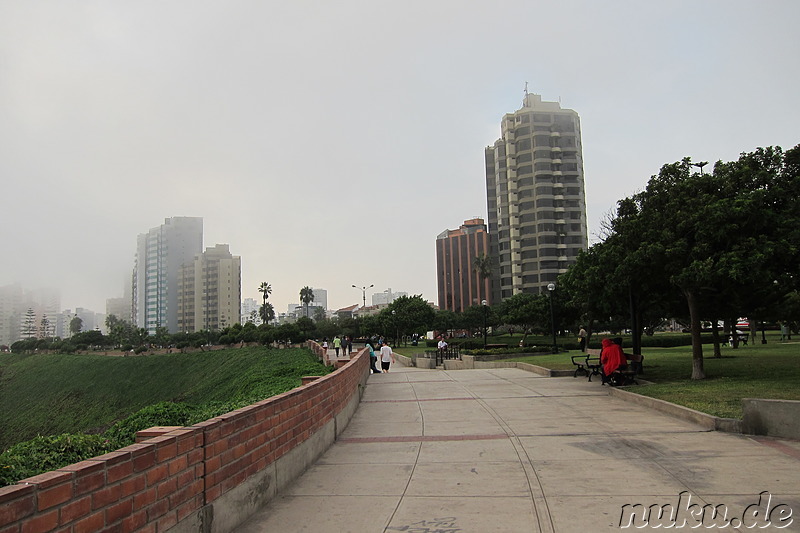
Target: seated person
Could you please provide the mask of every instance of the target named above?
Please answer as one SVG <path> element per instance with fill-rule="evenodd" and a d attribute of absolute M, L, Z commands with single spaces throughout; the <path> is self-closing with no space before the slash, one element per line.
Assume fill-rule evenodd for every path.
<path fill-rule="evenodd" d="M 602 367 L 603 383 L 609 382 L 611 375 L 623 369 L 627 367 L 627 361 L 622 349 L 622 338 L 614 339 L 604 338 L 602 341 L 602 348 L 600 356 L 600 360 Z"/>

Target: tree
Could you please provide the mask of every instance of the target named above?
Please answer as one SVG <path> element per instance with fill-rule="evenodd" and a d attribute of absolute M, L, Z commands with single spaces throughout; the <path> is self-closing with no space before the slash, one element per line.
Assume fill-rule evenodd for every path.
<path fill-rule="evenodd" d="M 70 321 L 69 326 L 70 335 L 74 335 L 80 333 L 82 329 L 83 321 L 79 316 L 75 315 Z"/>
<path fill-rule="evenodd" d="M 271 285 L 267 282 L 262 282 L 259 286 L 258 291 L 262 293 L 263 304 L 266 304 L 270 294 L 272 293 Z"/>
<path fill-rule="evenodd" d="M 301 335 L 307 338 L 311 336 L 310 334 L 315 330 L 315 326 L 313 320 L 307 317 L 301 317 L 297 319 L 296 324 L 299 330 Z"/>
<path fill-rule="evenodd" d="M 380 314 L 386 326 L 394 328 L 394 333 L 402 335 L 413 333 L 423 333 L 432 327 L 435 317 L 435 312 L 431 306 L 423 299 L 421 295 L 415 295 L 411 297 L 403 296 L 396 299 L 385 309 Z"/>
<path fill-rule="evenodd" d="M 275 319 L 275 313 L 273 305 L 270 303 L 265 301 L 263 305 L 259 308 L 259 315 L 263 323 L 268 323 Z"/>
<path fill-rule="evenodd" d="M 482 253 L 475 257 L 473 261 L 472 268 L 475 273 L 477 273 L 481 280 L 484 284 L 486 289 L 485 293 L 488 295 L 490 291 L 486 281 L 491 277 L 495 262 L 493 258 Z"/>
<path fill-rule="evenodd" d="M 432 325 L 432 329 L 439 332 L 447 333 L 449 330 L 456 329 L 460 319 L 454 311 L 446 309 L 441 309 L 435 312 L 435 316 Z"/>
<path fill-rule="evenodd" d="M 519 293 L 508 298 L 502 302 L 499 313 L 503 322 L 507 324 L 522 327 L 524 334 L 522 340 L 523 344 L 527 335 L 530 331 L 548 331 L 550 322 L 549 303 L 546 296 L 542 294 Z"/>
<path fill-rule="evenodd" d="M 40 323 L 40 338 L 43 339 L 50 337 L 50 322 L 46 314 L 43 314 Z"/>
<path fill-rule="evenodd" d="M 314 296 L 313 289 L 307 286 L 306 286 L 301 289 L 299 294 L 301 302 L 304 304 L 306 311 L 304 316 L 308 317 L 308 308 L 310 303 L 314 301 Z"/>
<path fill-rule="evenodd" d="M 161 347 L 167 346 L 170 342 L 170 337 L 167 327 L 160 326 L 156 328 L 155 333 L 153 337 L 153 343 L 158 346 Z"/>
<path fill-rule="evenodd" d="M 22 331 L 23 336 L 27 339 L 34 339 L 36 336 L 36 326 L 35 322 L 36 316 L 34 311 L 31 307 L 26 312 L 23 324 Z"/>
<path fill-rule="evenodd" d="M 265 324 L 273 320 L 275 315 L 273 306 L 267 302 L 268 298 L 272 291 L 271 285 L 266 282 L 262 282 L 259 286 L 258 291 L 262 293 L 262 305 L 259 311 L 259 315 Z"/>
<path fill-rule="evenodd" d="M 337 323 L 332 320 L 326 318 L 321 320 L 316 321 L 316 331 L 320 337 L 331 339 L 335 335 L 341 331 Z"/>
<path fill-rule="evenodd" d="M 710 310 L 713 301 L 721 308 L 726 297 L 736 293 L 744 309 L 763 312 L 764 302 L 775 301 L 776 285 L 785 292 L 800 281 L 797 270 L 800 248 L 800 175 L 794 162 L 800 159 L 797 146 L 784 157 L 780 148 L 759 148 L 755 152 L 742 154 L 737 161 L 728 163 L 717 162 L 712 173 L 692 172 L 690 159 L 664 165 L 658 175 L 652 177 L 645 190 L 620 202 L 617 217 L 611 224 L 613 235 L 620 239 L 626 252 L 625 267 L 628 273 L 643 269 L 648 278 L 668 281 L 684 298 L 692 334 L 692 380 L 705 378 L 701 337 L 701 320 Z"/>

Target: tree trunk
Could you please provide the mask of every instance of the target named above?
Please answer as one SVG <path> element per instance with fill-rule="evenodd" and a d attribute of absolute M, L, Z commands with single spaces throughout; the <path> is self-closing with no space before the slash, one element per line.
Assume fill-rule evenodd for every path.
<path fill-rule="evenodd" d="M 634 293 L 632 285 L 629 285 L 629 300 L 631 320 L 632 344 L 632 353 L 636 355 L 641 355 L 642 322 L 641 318 L 641 314 L 638 303 L 638 297 Z"/>
<path fill-rule="evenodd" d="M 703 365 L 703 356 L 701 334 L 700 314 L 698 309 L 697 296 L 692 289 L 684 289 L 683 291 L 686 298 L 690 316 L 690 325 L 692 340 L 692 372 L 691 379 L 696 380 L 705 379 L 705 375 Z"/>
<path fill-rule="evenodd" d="M 722 358 L 721 350 L 720 346 L 721 346 L 719 333 L 718 320 L 712 320 L 712 331 L 714 342 L 714 358 Z"/>

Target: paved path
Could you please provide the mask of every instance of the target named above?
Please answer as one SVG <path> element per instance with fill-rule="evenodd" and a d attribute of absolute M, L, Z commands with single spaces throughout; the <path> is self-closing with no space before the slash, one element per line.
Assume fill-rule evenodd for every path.
<path fill-rule="evenodd" d="M 618 530 L 624 505 L 725 505 L 728 519 L 741 518 L 747 506 L 758 502 L 761 491 L 770 491 L 773 527 L 741 531 L 800 531 L 800 443 L 709 432 L 693 424 L 608 396 L 600 384 L 577 378 L 545 378 L 517 369 L 442 371 L 393 366 L 392 372 L 370 376 L 360 407 L 339 440 L 302 477 L 236 531 L 240 533 L 341 532 L 363 533 L 405 531 L 410 533 L 495 532 L 585 532 Z M 794 517 L 778 524 L 779 514 L 794 511 Z M 679 521 L 692 516 L 685 510 L 675 517 Z M 728 526 L 714 531 L 739 531 Z"/>

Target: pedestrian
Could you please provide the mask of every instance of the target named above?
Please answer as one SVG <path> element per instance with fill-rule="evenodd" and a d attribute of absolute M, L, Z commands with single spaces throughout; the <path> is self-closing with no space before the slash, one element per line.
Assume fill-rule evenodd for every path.
<path fill-rule="evenodd" d="M 620 370 L 626 368 L 627 360 L 622 349 L 622 338 L 616 339 L 603 338 L 600 359 L 602 366 L 602 384 L 608 383 L 612 385 L 616 384 L 618 381 L 614 375 Z"/>
<path fill-rule="evenodd" d="M 327 354 L 328 348 L 328 343 L 327 338 L 323 338 L 323 340 L 322 347 L 326 354 Z"/>
<path fill-rule="evenodd" d="M 384 341 L 380 350 L 381 358 L 381 365 L 383 373 L 388 373 L 390 368 L 391 363 L 395 362 L 395 358 L 394 354 L 392 350 L 385 341 Z"/>
<path fill-rule="evenodd" d="M 342 343 L 342 341 L 338 335 L 336 335 L 333 341 L 334 351 L 335 349 L 335 354 L 338 359 L 339 356 L 339 351 L 341 347 Z"/>
<path fill-rule="evenodd" d="M 348 358 L 351 353 L 352 349 L 352 340 L 350 336 L 345 336 L 343 345 L 344 349 L 343 354 L 348 356 Z"/>
<path fill-rule="evenodd" d="M 578 334 L 579 344 L 579 348 L 581 352 L 585 352 L 586 348 L 586 343 L 587 333 L 583 326 L 580 326 L 580 329 Z"/>
<path fill-rule="evenodd" d="M 791 340 L 791 331 L 788 323 L 784 322 L 782 322 L 780 327 L 781 333 L 781 341 L 787 340 Z"/>
<path fill-rule="evenodd" d="M 370 369 L 372 373 L 381 373 L 381 371 L 376 368 L 377 359 L 377 355 L 370 341 L 366 345 L 369 351 L 370 361 Z"/>
<path fill-rule="evenodd" d="M 437 348 L 441 355 L 443 355 L 446 351 L 448 344 L 444 339 L 444 337 L 440 336 L 440 340 L 437 344 Z"/>

